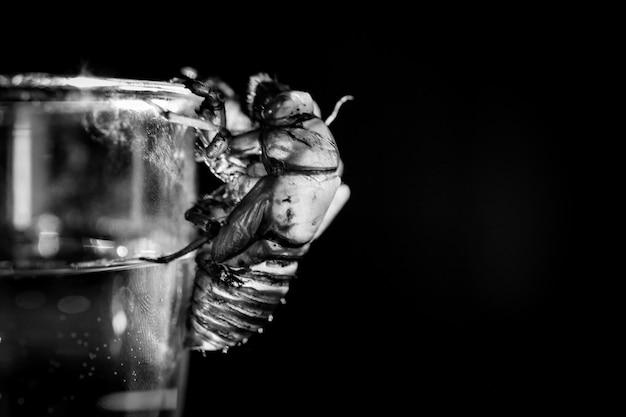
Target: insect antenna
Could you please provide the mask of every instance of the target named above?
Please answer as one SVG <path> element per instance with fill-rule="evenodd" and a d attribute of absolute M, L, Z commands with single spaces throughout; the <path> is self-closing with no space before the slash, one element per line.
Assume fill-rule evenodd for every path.
<path fill-rule="evenodd" d="M 352 100 L 355 98 L 351 95 L 345 95 L 347 96 L 343 96 L 340 100 L 339 99 L 335 105 L 334 109 L 330 116 L 325 120 L 326 125 L 330 125 L 335 119 L 338 114 L 338 112 L 340 108 L 346 101 Z"/>

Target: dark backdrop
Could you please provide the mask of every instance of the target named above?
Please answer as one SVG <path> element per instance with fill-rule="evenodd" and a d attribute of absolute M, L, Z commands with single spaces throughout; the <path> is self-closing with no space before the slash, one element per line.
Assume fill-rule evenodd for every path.
<path fill-rule="evenodd" d="M 584 150 L 576 140 L 580 121 L 573 111 L 582 102 L 581 65 L 587 59 L 580 50 L 585 36 L 550 25 L 509 27 L 506 21 L 496 27 L 440 27 L 391 29 L 323 30 L 307 37 L 288 27 L 276 32 L 188 30 L 157 37 L 123 27 L 117 32 L 85 27 L 81 39 L 67 38 L 71 31 L 8 44 L 0 58 L 0 72 L 38 71 L 75 74 L 85 69 L 95 75 L 167 80 L 188 64 L 205 74 L 219 75 L 241 92 L 249 75 L 259 71 L 271 72 L 293 87 L 311 92 L 326 115 L 341 96 L 352 93 L 356 100 L 346 103 L 332 127 L 346 166 L 344 180 L 353 190 L 349 203 L 301 263 L 298 278 L 270 326 L 244 346 L 224 353 L 193 354 L 186 409 L 191 417 L 200 409 L 290 411 L 368 410 L 377 405 L 388 411 L 407 405 L 418 412 L 428 406 L 474 409 L 471 405 L 504 407 L 504 411 L 545 400 L 556 406 L 586 404 L 593 389 L 604 382 L 588 376 L 595 365 L 588 355 L 592 295 L 581 298 L 582 282 L 577 278 L 586 265 L 588 241 L 579 219 L 586 201 Z"/>

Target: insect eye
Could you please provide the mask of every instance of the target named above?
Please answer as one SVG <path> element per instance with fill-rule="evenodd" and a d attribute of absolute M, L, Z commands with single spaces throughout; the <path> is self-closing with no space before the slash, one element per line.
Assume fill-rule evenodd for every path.
<path fill-rule="evenodd" d="M 278 120 L 283 118 L 288 117 L 292 114 L 294 109 L 290 102 L 289 98 L 281 94 L 278 96 L 263 109 L 263 115 L 265 119 L 270 120 Z"/>

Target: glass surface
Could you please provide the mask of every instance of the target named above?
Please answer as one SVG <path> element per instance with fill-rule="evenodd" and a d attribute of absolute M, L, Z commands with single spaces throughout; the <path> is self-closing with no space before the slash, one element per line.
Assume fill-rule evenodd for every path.
<path fill-rule="evenodd" d="M 164 119 L 161 110 L 193 115 L 199 99 L 179 84 L 91 77 L 61 77 L 44 74 L 27 74 L 8 77 L 0 75 L 0 415 L 4 417 L 27 416 L 180 416 L 186 380 L 188 351 L 183 346 L 185 319 L 193 281 L 193 258 L 188 256 L 166 265 L 141 262 L 137 258 L 175 252 L 195 238 L 193 228 L 183 215 L 196 199 L 197 181 L 193 133 Z"/>

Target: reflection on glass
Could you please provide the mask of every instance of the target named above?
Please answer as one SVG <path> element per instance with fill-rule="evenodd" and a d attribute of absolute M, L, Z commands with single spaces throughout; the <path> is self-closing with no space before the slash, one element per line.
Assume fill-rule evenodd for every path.
<path fill-rule="evenodd" d="M 179 416 L 185 385 L 187 353 L 182 346 L 186 313 L 193 279 L 192 256 L 164 265 L 141 262 L 136 258 L 171 252 L 193 240 L 193 230 L 183 215 L 196 199 L 196 170 L 193 133 L 182 127 L 169 124 L 154 106 L 191 115 L 198 99 L 177 84 L 89 77 L 59 77 L 39 74 L 0 78 L 0 416 Z"/>

